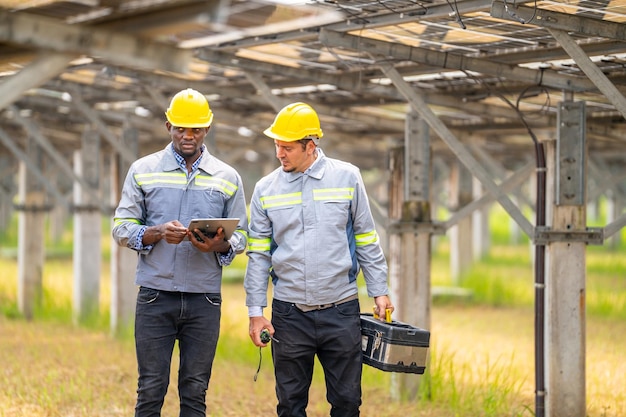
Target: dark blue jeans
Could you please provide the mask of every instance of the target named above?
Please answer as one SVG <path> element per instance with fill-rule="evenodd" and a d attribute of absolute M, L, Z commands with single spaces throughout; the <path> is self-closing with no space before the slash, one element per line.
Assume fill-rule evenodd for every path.
<path fill-rule="evenodd" d="M 171 360 L 175 341 L 179 340 L 180 362 L 178 380 L 178 388 L 180 400 L 180 417 L 206 416 L 206 392 L 211 374 L 219 333 L 221 313 L 221 294 L 198 294 L 160 291 L 141 287 L 137 297 L 135 325 L 135 338 L 139 377 L 135 413 L 135 417 L 146 417 L 159 416 L 169 384 Z"/>
<path fill-rule="evenodd" d="M 302 312 L 293 304 L 273 299 L 272 310 L 272 323 L 275 329 L 274 337 L 279 341 L 271 344 L 276 380 L 276 392 L 278 400 L 277 413 L 279 417 L 305 417 L 314 367 L 314 359 L 316 354 L 325 373 L 327 399 L 331 406 L 330 417 L 358 417 L 361 403 L 361 389 L 362 357 L 359 300 L 353 300 L 327 309 Z"/>

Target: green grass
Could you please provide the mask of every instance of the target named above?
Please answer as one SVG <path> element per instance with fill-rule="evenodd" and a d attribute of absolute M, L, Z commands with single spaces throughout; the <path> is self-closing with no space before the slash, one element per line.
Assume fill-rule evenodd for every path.
<path fill-rule="evenodd" d="M 369 404 L 374 403 L 395 415 L 483 417 L 531 416 L 532 392 L 529 359 L 517 351 L 532 348 L 530 341 L 519 343 L 508 334 L 498 335 L 510 326 L 517 329 L 526 328 L 525 334 L 530 334 L 531 312 L 528 308 L 523 324 L 519 325 L 514 321 L 519 313 L 507 313 L 511 308 L 490 311 L 481 306 L 434 308 L 434 324 L 428 372 L 422 381 L 420 394 L 416 400 L 390 401 L 385 387 L 391 386 L 395 375 L 364 367 L 363 384 L 364 394 Z M 80 327 L 92 329 L 82 337 L 65 327 L 70 321 L 71 278 L 60 272 L 71 268 L 71 260 L 56 260 L 44 270 L 44 283 L 55 296 L 55 305 L 46 300 L 34 322 L 44 329 L 65 329 L 60 332 L 54 330 L 46 337 L 52 344 L 55 336 L 74 339 L 71 349 L 81 349 L 79 364 L 49 357 L 65 351 L 65 347 L 46 348 L 41 336 L 19 337 L 21 346 L 29 346 L 30 340 L 43 350 L 30 353 L 31 346 L 20 354 L 35 355 L 34 362 L 48 363 L 48 371 L 39 375 L 40 367 L 27 368 L 18 372 L 33 372 L 23 376 L 24 381 L 39 381 L 37 398 L 30 398 L 34 385 L 30 382 L 20 389 L 15 386 L 15 369 L 5 375 L 5 386 L 18 393 L 20 397 L 45 409 L 63 409 L 81 404 L 85 412 L 74 411 L 75 415 L 88 415 L 90 410 L 102 406 L 101 396 L 110 396 L 112 404 L 121 401 L 115 394 L 120 382 L 108 381 L 112 386 L 93 386 L 87 376 L 89 367 L 89 355 L 103 356 L 106 363 L 115 363 L 115 370 L 103 365 L 94 371 L 105 373 L 108 380 L 122 378 L 127 402 L 132 402 L 133 376 L 128 374 L 134 369 L 132 354 L 132 335 L 118 341 L 104 340 L 97 334 L 107 334 L 106 326 L 99 322 Z M 248 341 L 246 312 L 240 283 L 232 282 L 225 285 L 222 330 L 216 362 L 234 372 L 240 372 L 243 381 L 251 381 L 258 365 L 259 351 Z M 14 286 L 6 283 L 15 271 L 14 262 L 0 259 L 0 297 L 14 301 Z M 312 416 L 324 416 L 325 406 L 322 374 L 318 367 L 312 390 Z M 265 349 L 258 385 L 272 383 L 272 367 L 269 350 Z M 79 340 L 84 337 L 95 338 L 106 351 L 99 351 L 96 345 L 83 345 Z M 125 356 L 123 361 L 107 358 L 112 345 L 118 345 L 113 351 Z M 106 322 L 108 300 L 103 296 L 101 312 Z M 64 396 L 47 388 L 64 384 Z M 219 379 L 216 389 L 223 390 L 224 379 Z M 500 337 L 513 345 L 504 347 Z M 271 389 L 260 398 L 272 397 Z M 221 392 L 221 397 L 232 394 L 229 390 Z M 18 338 L 18 326 L 12 333 Z M 603 392 L 620 392 L 605 388 Z M 256 415 L 241 412 L 240 416 Z M 495 323 L 496 317 L 501 318 L 502 322 Z M 217 369 L 216 378 L 223 374 Z M 74 365 L 81 368 L 70 371 Z M 231 389 L 236 391 L 240 388 L 236 385 Z M 491 315 L 483 317 L 483 311 Z"/>
<path fill-rule="evenodd" d="M 512 358 L 511 361 L 485 358 L 483 369 L 477 369 L 469 363 L 457 359 L 454 354 L 442 352 L 434 352 L 432 356 L 436 359 L 431 364 L 431 373 L 429 373 L 432 395 L 430 402 L 436 402 L 447 403 L 451 410 L 461 410 L 468 415 L 493 416 L 507 415 L 512 416 L 519 416 L 528 415 L 528 404 L 520 404 L 516 399 L 521 396 L 523 377 L 515 370 Z M 477 373 L 481 375 L 480 379 L 475 378 Z"/>
<path fill-rule="evenodd" d="M 466 300 L 477 305 L 525 307 L 534 305 L 534 269 L 532 259 L 535 251 L 528 238 L 520 239 L 521 243 L 511 243 L 510 226 L 511 221 L 501 208 L 493 207 L 490 219 L 490 229 L 492 233 L 491 247 L 488 254 L 471 265 L 461 276 L 461 287 L 471 291 L 472 297 Z M 623 255 L 626 245 L 622 242 L 618 247 L 602 246 L 588 246 L 586 253 L 586 310 L 588 315 L 602 318 L 621 319 L 626 320 L 626 259 Z M 448 286 L 452 285 L 449 269 L 449 247 L 446 237 L 438 239 L 437 247 L 433 249 L 431 272 L 434 286 Z"/>

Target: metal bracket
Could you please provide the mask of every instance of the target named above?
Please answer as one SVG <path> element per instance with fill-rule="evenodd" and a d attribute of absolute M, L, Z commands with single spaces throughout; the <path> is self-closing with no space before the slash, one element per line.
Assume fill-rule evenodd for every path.
<path fill-rule="evenodd" d="M 71 205 L 71 212 L 76 213 L 83 213 L 96 212 L 101 210 L 101 207 L 97 205 L 89 204 L 79 204 L 75 205 Z"/>
<path fill-rule="evenodd" d="M 445 235 L 446 231 L 443 223 L 427 222 L 407 222 L 397 221 L 389 224 L 388 228 L 388 232 L 397 234 L 406 233 L 429 233 L 437 235 Z"/>
<path fill-rule="evenodd" d="M 586 186 L 585 174 L 586 164 L 586 142 L 585 131 L 586 127 L 585 120 L 585 101 L 565 102 L 559 103 L 558 122 L 557 160 L 556 169 L 556 205 L 584 205 L 586 200 L 585 190 Z"/>
<path fill-rule="evenodd" d="M 19 212 L 29 212 L 33 213 L 38 212 L 49 212 L 55 207 L 51 204 L 13 204 L 13 209 Z"/>
<path fill-rule="evenodd" d="M 586 228 L 586 230 L 574 231 L 555 231 L 545 226 L 535 227 L 534 242 L 537 245 L 544 245 L 555 242 L 583 242 L 592 245 L 602 245 L 604 242 L 604 228 Z"/>

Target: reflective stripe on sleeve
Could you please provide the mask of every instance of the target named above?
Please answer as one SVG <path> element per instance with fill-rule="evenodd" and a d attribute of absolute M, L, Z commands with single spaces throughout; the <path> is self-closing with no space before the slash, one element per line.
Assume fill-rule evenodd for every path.
<path fill-rule="evenodd" d="M 364 246 L 369 244 L 376 243 L 378 240 L 378 236 L 376 231 L 375 230 L 370 232 L 362 234 L 356 234 L 355 236 L 356 242 L 356 246 Z"/>
<path fill-rule="evenodd" d="M 117 225 L 124 223 L 131 222 L 129 223 L 141 224 L 140 220 L 133 218 L 115 218 L 114 220 L 114 224 Z"/>
<path fill-rule="evenodd" d="M 270 250 L 271 240 L 271 238 L 265 238 L 259 239 L 255 238 L 252 238 L 248 239 L 248 249 L 251 251 L 259 252 L 268 251 Z"/>

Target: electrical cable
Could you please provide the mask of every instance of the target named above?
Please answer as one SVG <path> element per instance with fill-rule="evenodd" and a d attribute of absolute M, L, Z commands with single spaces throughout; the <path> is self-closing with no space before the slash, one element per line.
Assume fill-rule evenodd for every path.
<path fill-rule="evenodd" d="M 449 0 L 446 0 L 452 11 L 451 15 L 454 15 L 455 17 L 456 22 L 460 25 L 462 29 L 466 30 L 466 26 L 462 20 L 459 12 L 458 7 L 457 0 L 454 0 L 454 8 L 452 5 Z"/>
<path fill-rule="evenodd" d="M 535 17 L 537 12 L 537 0 L 535 0 L 534 5 L 534 11 L 532 16 L 527 20 L 525 20 L 517 15 L 513 10 L 509 10 L 508 4 L 506 0 L 503 0 L 505 8 L 505 10 L 509 16 L 510 16 L 517 21 L 522 24 L 526 24 L 531 22 Z M 515 1 L 512 2 L 513 6 L 515 6 Z"/>
<path fill-rule="evenodd" d="M 535 353 L 535 417 L 545 417 L 545 397 L 546 393 L 545 384 L 545 339 L 544 335 L 545 331 L 545 244 L 535 244 L 535 256 L 534 267 L 535 281 L 534 285 L 535 291 L 535 316 L 534 321 Z M 532 139 L 535 148 L 536 170 L 537 175 L 536 182 L 536 213 L 535 228 L 546 226 L 546 180 L 547 170 L 545 158 L 545 151 L 543 143 L 539 142 L 536 136 L 527 122 L 519 107 L 520 101 L 530 87 L 521 92 L 514 106 L 506 97 L 500 94 L 494 95 L 501 99 L 515 110 Z M 484 85 L 489 91 L 489 86 L 478 79 L 474 79 Z M 468 77 L 472 75 L 464 71 Z"/>
<path fill-rule="evenodd" d="M 254 382 L 256 382 L 258 376 L 261 368 L 262 360 L 262 349 L 263 348 L 259 347 L 259 361 L 258 366 L 256 372 L 254 376 Z"/>
<path fill-rule="evenodd" d="M 263 329 L 260 334 L 260 338 L 261 342 L 266 344 L 272 341 L 279 343 L 279 341 L 272 336 L 270 334 L 269 330 L 265 329 Z M 262 347 L 259 347 L 259 362 L 257 370 L 254 376 L 254 381 L 256 382 L 259 373 L 261 368 L 262 360 Z"/>

